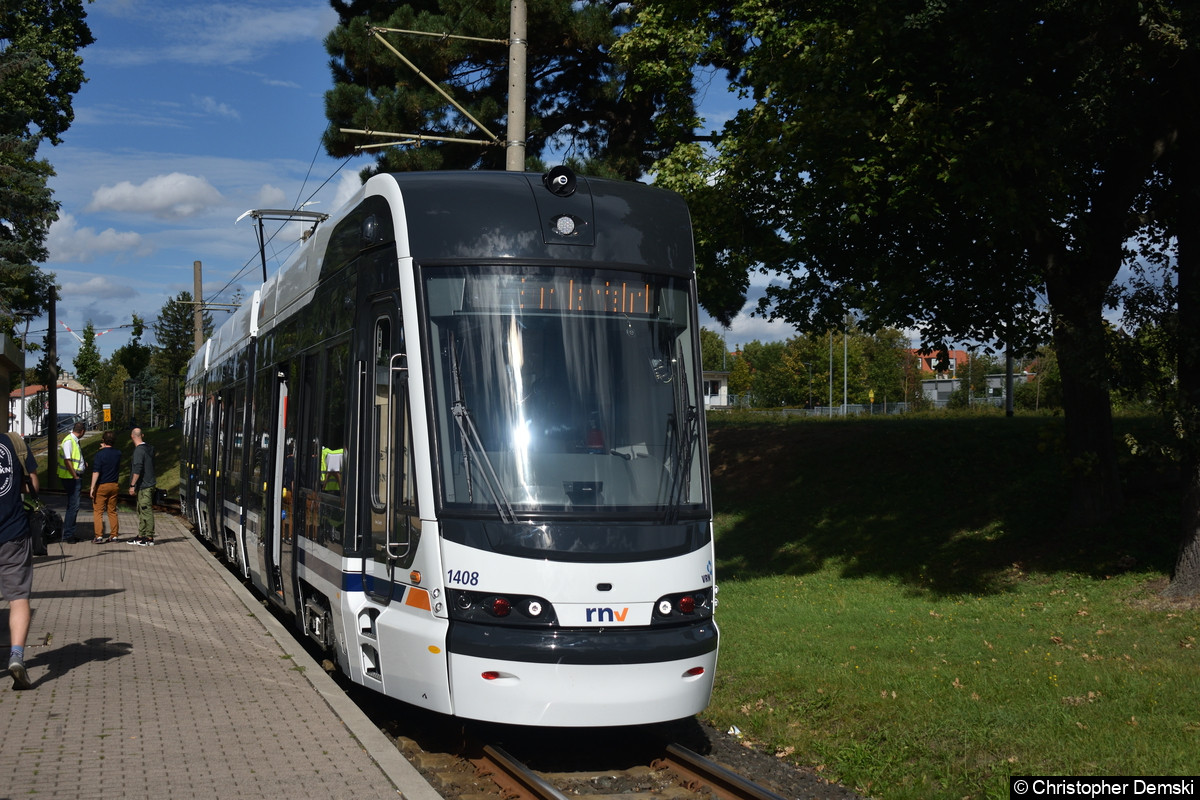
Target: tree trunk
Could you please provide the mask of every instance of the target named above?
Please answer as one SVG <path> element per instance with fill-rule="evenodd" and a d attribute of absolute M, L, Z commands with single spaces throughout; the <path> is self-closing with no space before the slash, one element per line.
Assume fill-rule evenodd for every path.
<path fill-rule="evenodd" d="M 1133 205 L 1149 178 L 1159 151 L 1150 143 L 1129 142 L 1115 147 L 1107 156 L 1090 193 L 1090 204 L 1073 223 L 1073 238 L 1056 229 L 1046 231 L 1042 243 L 1059 242 L 1044 249 L 1047 294 L 1054 316 L 1054 333 L 1063 388 L 1066 435 L 1072 486 L 1072 522 L 1087 525 L 1104 521 L 1124 505 L 1114 443 L 1106 337 L 1103 315 L 1105 296 L 1123 264 L 1126 240 L 1133 232 Z"/>
<path fill-rule="evenodd" d="M 1179 215 L 1176 227 L 1178 264 L 1178 421 L 1181 438 L 1183 489 L 1180 545 L 1170 584 L 1163 593 L 1170 598 L 1200 595 L 1200 442 L 1197 438 L 1200 434 L 1200 151 L 1194 140 L 1181 135 L 1179 141 L 1178 168 L 1173 175 L 1173 183 L 1179 198 Z"/>
<path fill-rule="evenodd" d="M 1062 381 L 1066 437 L 1071 485 L 1071 521 L 1086 525 L 1102 521 L 1121 508 L 1123 499 L 1115 452 L 1102 310 L 1104 293 L 1112 276 L 1079 256 L 1063 255 L 1071 263 L 1055 265 L 1047 284 L 1048 299 L 1054 311 L 1054 336 Z"/>
<path fill-rule="evenodd" d="M 1181 539 L 1176 563 L 1173 570 L 1170 583 L 1164 591 L 1163 596 L 1172 598 L 1189 597 L 1200 595 L 1200 472 L 1197 468 L 1196 460 L 1193 456 L 1184 477 L 1186 482 L 1184 487 L 1181 514 Z"/>

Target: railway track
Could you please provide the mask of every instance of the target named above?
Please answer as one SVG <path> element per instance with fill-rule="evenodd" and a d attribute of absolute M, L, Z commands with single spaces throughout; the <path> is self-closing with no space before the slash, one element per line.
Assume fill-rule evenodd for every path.
<path fill-rule="evenodd" d="M 634 796 L 664 800 L 787 800 L 783 796 L 679 744 L 669 744 L 659 750 L 657 755 L 637 763 L 600 769 L 534 770 L 499 744 L 472 745 L 461 755 L 430 759 L 428 752 L 414 758 L 412 741 L 400 745 L 442 795 L 450 800 L 571 800 L 582 797 L 608 800 Z M 553 765 L 558 758 L 550 756 L 548 764 Z"/>
<path fill-rule="evenodd" d="M 678 737 L 706 750 L 716 742 L 697 720 L 691 719 L 657 725 L 607 729 L 544 729 L 473 723 L 425 711 L 384 696 L 349 681 L 332 666 L 307 638 L 297 636 L 295 640 L 329 671 L 336 682 L 446 800 L 625 800 L 639 794 L 638 800 L 861 800 L 859 795 L 808 770 L 786 767 L 776 758 L 735 745 L 719 748 L 745 775 L 678 743 L 665 743 Z M 156 505 L 156 510 L 178 514 L 178 501 Z M 277 615 L 279 610 L 263 600 L 264 606 Z M 233 569 L 213 551 L 225 569 Z M 295 634 L 289 619 L 280 619 Z"/>

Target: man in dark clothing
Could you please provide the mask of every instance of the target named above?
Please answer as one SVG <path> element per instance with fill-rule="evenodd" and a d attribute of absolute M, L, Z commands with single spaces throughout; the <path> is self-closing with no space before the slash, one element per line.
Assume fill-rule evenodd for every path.
<path fill-rule="evenodd" d="M 8 666 L 15 690 L 32 688 L 24 662 L 24 648 L 31 620 L 30 596 L 32 583 L 32 543 L 27 516 L 21 498 L 23 486 L 27 484 L 35 494 L 38 490 L 36 462 L 28 446 L 17 437 L 6 434 L 0 436 L 0 593 L 9 604 L 10 652 Z"/>
<path fill-rule="evenodd" d="M 120 451 L 114 447 L 115 434 L 111 430 L 102 432 L 101 448 L 93 460 L 90 493 L 93 509 L 94 521 L 94 543 L 115 542 L 119 534 L 119 520 L 117 512 L 117 500 L 120 463 Z M 104 515 L 107 511 L 109 535 L 104 537 Z"/>
<path fill-rule="evenodd" d="M 156 481 L 153 459 L 153 447 L 144 441 L 142 430 L 135 427 L 131 432 L 131 438 L 135 446 L 131 464 L 130 485 L 130 495 L 135 494 L 137 499 L 138 536 L 129 543 L 144 546 L 154 545 L 154 535 L 153 496 L 155 491 Z"/>

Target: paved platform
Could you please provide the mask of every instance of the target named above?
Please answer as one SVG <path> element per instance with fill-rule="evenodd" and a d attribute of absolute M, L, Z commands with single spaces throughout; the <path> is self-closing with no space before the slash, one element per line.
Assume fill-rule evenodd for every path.
<path fill-rule="evenodd" d="M 267 610 L 195 539 L 180 518 L 156 514 L 156 546 L 138 547 L 125 542 L 137 533 L 135 515 L 121 507 L 119 542 L 103 545 L 50 543 L 48 556 L 35 557 L 31 628 L 25 658 L 34 689 L 17 691 L 0 664 L 0 797 L 81 798 L 397 798 L 436 800 L 439 796 Z M 92 513 L 85 495 L 79 517 L 79 532 L 90 539 Z M 7 602 L 0 601 L 0 642 L 8 655 Z M 62 513 L 64 498 L 43 497 Z"/>

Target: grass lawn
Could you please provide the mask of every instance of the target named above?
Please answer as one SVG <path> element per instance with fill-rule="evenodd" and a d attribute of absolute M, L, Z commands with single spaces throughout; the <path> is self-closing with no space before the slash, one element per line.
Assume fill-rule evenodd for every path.
<path fill-rule="evenodd" d="M 1179 532 L 1179 486 L 1170 463 L 1148 456 L 1124 458 L 1127 509 L 1111 523 L 1091 529 L 1073 525 L 1067 515 L 1061 419 L 1045 417 L 963 417 L 759 422 L 710 416 L 710 453 L 715 495 L 721 648 L 713 701 L 705 716 L 722 730 L 736 726 L 750 741 L 876 798 L 1007 798 L 1009 775 L 1195 775 L 1200 768 L 1200 603 L 1164 603 L 1156 597 L 1173 565 Z M 1165 436 L 1155 419 L 1117 419 L 1118 432 L 1144 443 Z"/>
<path fill-rule="evenodd" d="M 145 440 L 155 448 L 154 460 L 156 475 L 156 486 L 174 499 L 178 498 L 181 433 L 179 428 L 144 430 Z M 44 490 L 59 491 L 61 487 L 57 479 L 48 482 L 47 465 L 47 439 L 40 438 L 31 440 L 30 445 L 37 460 L 40 485 Z M 122 451 L 120 479 L 120 487 L 127 490 L 133 449 L 129 429 L 115 431 L 115 446 Z M 88 431 L 80 443 L 83 456 L 89 466 L 83 477 L 83 494 L 87 495 L 91 477 L 90 466 L 96 453 L 100 448 L 101 433 L 97 431 Z M 58 442 L 62 442 L 63 434 L 58 437 Z"/>

